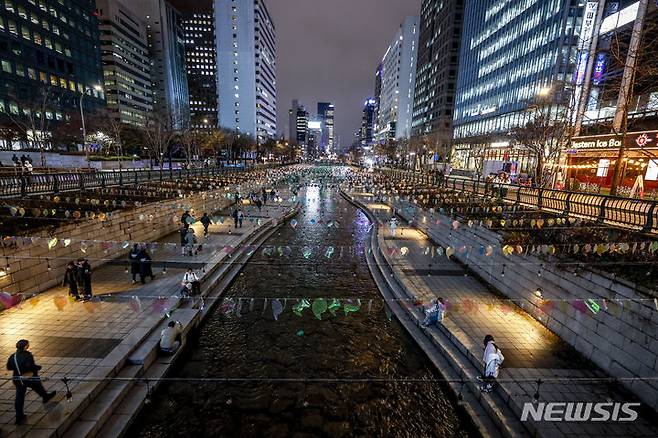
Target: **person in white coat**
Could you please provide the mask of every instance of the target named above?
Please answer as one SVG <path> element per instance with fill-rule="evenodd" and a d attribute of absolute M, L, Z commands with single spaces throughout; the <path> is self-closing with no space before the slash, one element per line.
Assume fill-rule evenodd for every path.
<path fill-rule="evenodd" d="M 483 342 L 484 346 L 483 360 L 484 362 L 484 372 L 482 378 L 480 379 L 483 383 L 480 389 L 484 392 L 490 392 L 493 388 L 495 384 L 495 379 L 498 377 L 500 366 L 504 360 L 504 357 L 501 351 L 497 346 L 492 335 L 486 335 Z"/>
<path fill-rule="evenodd" d="M 168 326 L 161 331 L 160 348 L 163 352 L 169 354 L 173 354 L 180 348 L 182 340 L 182 324 L 179 322 L 171 320 L 173 321 L 169 321 Z"/>
<path fill-rule="evenodd" d="M 394 216 L 392 216 L 390 220 L 390 230 L 391 236 L 395 237 L 396 233 L 397 225 L 397 218 Z"/>

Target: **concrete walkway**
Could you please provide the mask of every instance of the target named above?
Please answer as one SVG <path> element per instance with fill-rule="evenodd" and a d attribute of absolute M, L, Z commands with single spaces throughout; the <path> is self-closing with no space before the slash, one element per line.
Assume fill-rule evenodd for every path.
<path fill-rule="evenodd" d="M 500 297 L 478 280 L 468 275 L 460 264 L 455 263 L 444 255 L 432 255 L 431 247 L 437 247 L 424 233 L 415 228 L 404 226 L 405 220 L 398 220 L 399 225 L 393 233 L 388 225 L 392 212 L 391 206 L 373 202 L 370 196 L 354 194 L 352 196 L 374 214 L 380 225 L 377 235 L 378 245 L 392 273 L 411 298 L 424 301 L 442 296 L 448 303 L 447 317 L 442 324 L 425 330 L 428 337 L 438 339 L 439 335 L 444 335 L 457 346 L 473 365 L 482 370 L 482 340 L 486 334 L 492 334 L 506 357 L 499 377 L 500 385 L 495 393 L 484 397 L 500 396 L 519 419 L 524 402 L 531 402 L 537 389 L 537 380 L 541 378 L 540 401 L 575 402 L 637 401 L 618 385 L 610 383 L 584 383 L 575 379 L 607 377 L 603 372 L 587 361 L 554 334 L 514 305 L 501 305 Z M 642 416 L 637 421 L 629 423 L 602 422 L 522 422 L 529 434 L 540 436 L 658 436 L 658 427 Z M 420 309 L 407 306 L 410 316 L 419 325 L 424 317 Z M 550 381 L 557 378 L 561 381 Z"/>
<path fill-rule="evenodd" d="M 201 275 L 223 264 L 232 263 L 225 247 L 235 247 L 246 241 L 260 229 L 271 226 L 291 211 L 294 205 L 290 193 L 278 191 L 285 201 L 281 203 L 268 203 L 259 213 L 254 206 L 244 206 L 245 218 L 242 228 L 235 230 L 229 211 L 217 212 L 217 216 L 223 215 L 226 221 L 209 226 L 209 237 L 204 237 L 201 223 L 194 224 L 195 233 L 204 248 L 197 256 L 183 256 L 178 245 L 173 249 L 161 248 L 153 254 L 155 280 L 148 279 L 146 284 L 131 284 L 131 275 L 124 271 L 127 264 L 123 259 L 108 263 L 93 271 L 93 288 L 95 299 L 88 302 L 74 302 L 67 297 L 67 288 L 57 287 L 26 301 L 19 307 L 0 313 L 0 357 L 5 358 L 15 351 L 15 344 L 18 339 L 28 339 L 37 363 L 43 366 L 41 373 L 47 389 L 59 391 L 56 398 L 45 407 L 35 393 L 29 390 L 24 409 L 28 417 L 24 425 L 14 427 L 14 384 L 9 380 L 0 380 L 0 436 L 51 436 L 69 427 L 63 425 L 72 414 L 79 414 L 99 393 L 99 382 L 84 382 L 72 381 L 69 385 L 73 393 L 73 400 L 69 404 L 64 401 L 65 387 L 61 381 L 63 377 L 96 379 L 117 374 L 130 354 L 147 338 L 164 318 L 166 310 L 178 308 L 183 302 L 176 296 L 181 289 L 180 282 L 186 266 L 193 266 Z M 177 232 L 158 240 L 162 243 L 181 241 Z M 168 266 L 166 273 L 162 269 L 163 264 Z"/>

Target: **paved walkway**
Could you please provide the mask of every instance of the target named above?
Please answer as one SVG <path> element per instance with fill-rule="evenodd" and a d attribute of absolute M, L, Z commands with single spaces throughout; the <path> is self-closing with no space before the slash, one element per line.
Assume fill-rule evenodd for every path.
<path fill-rule="evenodd" d="M 250 234 L 273 218 L 280 218 L 290 211 L 292 205 L 290 193 L 279 191 L 285 202 L 266 205 L 260 213 L 255 206 L 245 206 L 243 227 L 236 230 L 228 211 L 215 213 L 225 218 L 224 224 L 212 224 L 209 229 L 209 237 L 203 237 L 203 226 L 199 222 L 192 226 L 204 249 L 196 256 L 183 256 L 178 245 L 175 250 L 160 249 L 153 254 L 155 280 L 148 279 L 146 284 L 131 284 L 131 274 L 125 272 L 126 263 L 122 260 L 106 264 L 93 271 L 93 290 L 96 298 L 89 302 L 74 302 L 67 297 L 68 288 L 57 287 L 40 294 L 15 308 L 0 313 L 0 358 L 5 358 L 15 351 L 15 344 L 18 339 L 28 339 L 37 363 L 44 367 L 41 372 L 48 390 L 55 389 L 59 393 L 52 402 L 44 406 L 34 392 L 28 391 L 25 408 L 28 418 L 24 425 L 14 427 L 14 386 L 10 380 L 0 380 L 0 436 L 49 436 L 65 416 L 71 413 L 78 403 L 62 403 L 66 389 L 60 379 L 77 377 L 103 378 L 120 366 L 127 353 L 136 347 L 162 318 L 166 309 L 178 300 L 171 297 L 180 291 L 180 282 L 186 266 L 191 265 L 199 272 L 213 265 L 226 262 L 226 246 L 237 246 Z M 93 389 L 93 383 L 69 383 L 75 400 L 87 397 Z M 160 243 L 171 242 L 180 243 L 179 233 L 173 233 L 159 240 Z M 160 267 L 164 264 L 169 265 L 165 274 Z M 8 377 L 6 370 L 2 377 Z"/>
<path fill-rule="evenodd" d="M 399 225 L 393 234 L 388 224 L 393 210 L 387 205 L 375 203 L 368 196 L 352 195 L 375 215 L 381 225 L 378 234 L 379 245 L 395 276 L 410 294 L 423 302 L 441 296 L 448 302 L 447 316 L 442 326 L 432 327 L 428 331 L 442 330 L 463 350 L 467 350 L 469 359 L 482 367 L 483 339 L 486 334 L 493 334 L 506 359 L 500 374 L 501 388 L 509 399 L 508 403 L 519 415 L 524 402 L 531 402 L 537 387 L 536 379 L 561 378 L 565 381 L 541 383 L 540 401 L 575 402 L 635 401 L 618 385 L 603 383 L 583 383 L 569 379 L 607 377 L 603 372 L 584 359 L 572 348 L 534 319 L 515 306 L 501 306 L 495 294 L 478 280 L 467 275 L 462 266 L 442 255 L 432 255 L 433 242 L 422 232 L 415 228 L 402 226 L 403 220 L 398 220 Z M 631 423 L 596 423 L 592 422 L 574 423 L 542 423 L 538 425 L 542 436 L 658 436 L 658 426 L 650 424 L 645 417 Z M 424 316 L 419 309 L 412 309 L 418 324 Z M 469 303 L 477 304 L 467 309 Z"/>

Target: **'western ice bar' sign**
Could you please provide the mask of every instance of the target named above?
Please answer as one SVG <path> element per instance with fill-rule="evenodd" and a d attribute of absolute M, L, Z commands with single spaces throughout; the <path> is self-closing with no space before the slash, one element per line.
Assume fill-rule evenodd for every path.
<path fill-rule="evenodd" d="M 573 137 L 571 144 L 571 149 L 581 150 L 586 149 L 617 149 L 622 146 L 623 136 L 611 134 L 612 135 L 605 135 L 581 137 Z M 627 133 L 625 141 L 625 147 L 629 149 L 658 148 L 658 131 L 646 131 L 640 132 Z"/>

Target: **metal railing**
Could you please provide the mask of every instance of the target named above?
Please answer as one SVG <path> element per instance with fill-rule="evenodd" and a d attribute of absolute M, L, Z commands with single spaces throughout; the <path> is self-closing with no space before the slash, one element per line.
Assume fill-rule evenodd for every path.
<path fill-rule="evenodd" d="M 398 180 L 402 179 L 418 184 L 423 184 L 487 196 L 495 196 L 506 202 L 538 209 L 558 214 L 585 219 L 618 227 L 626 228 L 653 234 L 658 234 L 658 201 L 636 199 L 613 196 L 520 186 L 511 184 L 490 183 L 480 180 L 442 176 L 438 174 L 396 169 L 382 169 L 383 172 Z"/>
<path fill-rule="evenodd" d="M 118 186 L 135 186 L 142 183 L 172 181 L 183 178 L 216 176 L 232 172 L 245 170 L 244 168 L 222 167 L 209 167 L 196 169 L 177 169 L 122 171 L 76 172 L 67 172 L 43 174 L 25 174 L 0 176 L 0 197 L 4 198 L 15 197 L 23 197 L 47 194 L 56 194 L 62 192 Z"/>

